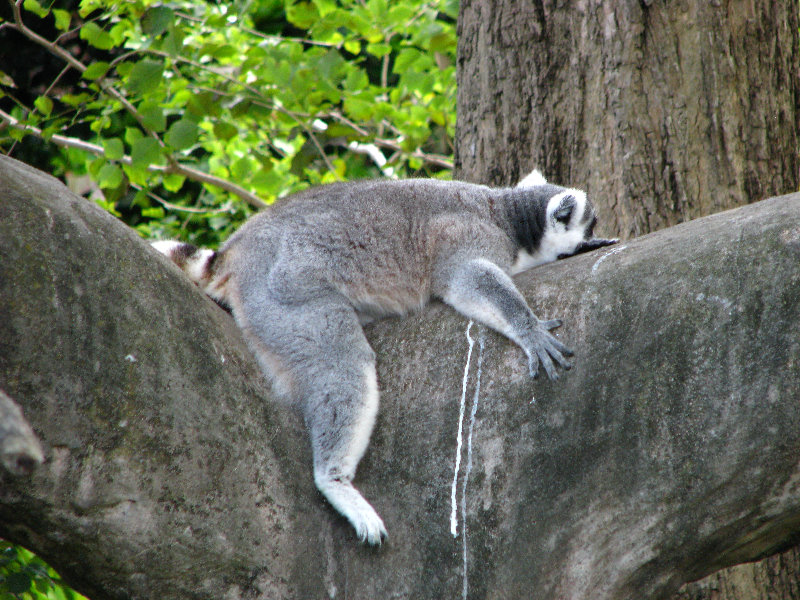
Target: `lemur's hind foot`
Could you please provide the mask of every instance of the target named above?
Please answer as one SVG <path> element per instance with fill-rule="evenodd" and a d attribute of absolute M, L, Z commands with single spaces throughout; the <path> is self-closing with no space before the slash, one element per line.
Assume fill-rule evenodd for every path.
<path fill-rule="evenodd" d="M 338 512 L 347 518 L 354 528 L 360 541 L 373 545 L 379 545 L 386 539 L 388 535 L 382 519 L 373 508 L 354 487 L 350 481 L 343 477 L 332 477 L 328 475 L 315 474 L 315 482 L 318 489 Z"/>

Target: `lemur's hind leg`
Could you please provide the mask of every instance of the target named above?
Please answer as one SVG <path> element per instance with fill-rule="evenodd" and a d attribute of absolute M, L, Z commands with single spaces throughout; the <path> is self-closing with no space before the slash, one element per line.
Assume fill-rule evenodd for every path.
<path fill-rule="evenodd" d="M 317 487 L 335 509 L 349 520 L 361 540 L 378 545 L 387 534 L 382 519 L 352 484 L 357 466 L 367 447 L 374 424 L 379 404 L 374 353 L 364 335 L 354 310 L 343 297 L 332 293 L 304 303 L 273 303 L 261 297 L 256 310 L 261 314 L 243 324 L 247 334 L 255 339 L 255 352 L 270 355 L 261 363 L 279 363 L 287 380 L 291 395 L 301 403 L 310 435 L 314 462 L 314 479 Z"/>
<path fill-rule="evenodd" d="M 334 507 L 351 522 L 359 538 L 371 544 L 378 544 L 388 535 L 380 517 L 352 484 L 358 463 L 367 447 L 378 409 L 378 394 L 374 360 L 355 363 L 362 368 L 360 373 L 355 369 L 342 378 L 345 368 L 337 369 L 341 380 L 335 385 L 327 385 L 318 391 L 306 415 L 306 422 L 310 431 L 314 456 L 314 476 L 316 486 Z"/>

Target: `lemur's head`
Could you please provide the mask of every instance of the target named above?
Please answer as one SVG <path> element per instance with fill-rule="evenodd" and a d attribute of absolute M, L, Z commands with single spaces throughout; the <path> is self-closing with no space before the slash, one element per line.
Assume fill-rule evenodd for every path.
<path fill-rule="evenodd" d="M 512 269 L 513 274 L 538 265 L 617 243 L 618 239 L 604 239 L 594 237 L 593 231 L 597 220 L 593 206 L 582 190 L 557 186 L 548 183 L 539 171 L 534 171 L 518 184 L 515 190 L 524 193 L 528 210 L 533 212 L 526 217 L 527 225 L 522 245 Z"/>

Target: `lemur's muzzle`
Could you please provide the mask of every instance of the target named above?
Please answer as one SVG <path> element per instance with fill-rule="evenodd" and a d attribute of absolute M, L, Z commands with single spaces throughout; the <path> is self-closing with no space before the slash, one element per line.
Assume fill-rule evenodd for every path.
<path fill-rule="evenodd" d="M 587 252 L 603 247 L 618 243 L 619 239 L 592 238 L 582 242 L 578 245 L 573 253 L 569 254 L 562 254 L 558 255 L 557 259 L 561 259 Z"/>

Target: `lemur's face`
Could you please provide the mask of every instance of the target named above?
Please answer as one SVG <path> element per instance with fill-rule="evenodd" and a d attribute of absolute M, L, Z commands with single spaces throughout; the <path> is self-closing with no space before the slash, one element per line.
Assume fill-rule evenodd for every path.
<path fill-rule="evenodd" d="M 610 239 L 594 238 L 593 231 L 597 221 L 593 206 L 583 191 L 575 189 L 567 189 L 550 198 L 547 205 L 547 217 L 543 238 L 549 238 L 550 252 L 555 254 L 555 259 L 561 259 L 616 243 L 618 239 Z"/>
<path fill-rule="evenodd" d="M 546 202 L 544 226 L 541 241 L 533 253 L 521 250 L 511 271 L 517 273 L 531 267 L 589 251 L 616 243 L 617 239 L 594 238 L 593 232 L 597 219 L 592 205 L 583 191 L 569 188 L 557 188 Z"/>

